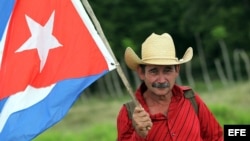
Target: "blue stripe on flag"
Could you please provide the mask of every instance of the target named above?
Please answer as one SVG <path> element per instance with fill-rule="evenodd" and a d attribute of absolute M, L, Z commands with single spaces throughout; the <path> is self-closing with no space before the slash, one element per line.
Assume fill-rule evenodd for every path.
<path fill-rule="evenodd" d="M 5 99 L 0 100 L 0 114 L 5 103 L 8 98 L 3 98 Z"/>
<path fill-rule="evenodd" d="M 24 141 L 31 140 L 44 131 L 61 120 L 67 113 L 73 104 L 80 95 L 84 89 L 88 87 L 91 84 L 109 71 L 104 71 L 103 73 L 98 75 L 86 77 L 84 78 L 64 80 L 57 83 L 48 96 L 38 103 L 26 109 L 17 112 L 12 114 L 8 119 L 0 135 L 0 140 L 9 140 L 13 141 L 17 140 L 20 141 Z"/>
<path fill-rule="evenodd" d="M 0 42 L 2 39 L 2 37 L 6 26 L 9 19 L 9 15 L 10 16 L 14 6 L 15 0 L 1 0 L 0 3 L 0 20 L 1 18 L 0 23 Z"/>

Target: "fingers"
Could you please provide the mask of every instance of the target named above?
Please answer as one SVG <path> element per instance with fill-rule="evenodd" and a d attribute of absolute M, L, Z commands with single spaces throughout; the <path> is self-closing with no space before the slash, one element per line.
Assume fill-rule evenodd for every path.
<path fill-rule="evenodd" d="M 133 118 L 137 120 L 135 121 L 142 122 L 146 122 L 152 120 L 149 118 L 149 114 L 147 112 L 143 111 L 135 111 L 134 115 L 133 113 Z"/>
<path fill-rule="evenodd" d="M 141 123 L 146 122 L 151 121 L 151 120 L 148 113 L 141 107 L 135 107 L 135 109 L 133 115 L 133 119 L 139 123 L 140 121 Z"/>
<path fill-rule="evenodd" d="M 150 130 L 152 126 L 148 126 L 147 125 L 146 130 Z"/>
<path fill-rule="evenodd" d="M 152 125 L 153 125 L 149 115 L 142 107 L 138 106 L 136 106 L 133 115 L 133 124 L 136 130 L 142 137 L 147 135 L 148 131 L 151 129 Z"/>

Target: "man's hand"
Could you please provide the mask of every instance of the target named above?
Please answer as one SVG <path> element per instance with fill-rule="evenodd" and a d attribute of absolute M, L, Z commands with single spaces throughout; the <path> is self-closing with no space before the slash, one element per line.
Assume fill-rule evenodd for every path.
<path fill-rule="evenodd" d="M 149 130 L 151 129 L 152 125 L 153 125 L 149 115 L 141 106 L 137 106 L 136 108 L 135 106 L 135 109 L 133 113 L 133 124 L 136 131 L 140 136 L 145 138 L 147 135 Z"/>

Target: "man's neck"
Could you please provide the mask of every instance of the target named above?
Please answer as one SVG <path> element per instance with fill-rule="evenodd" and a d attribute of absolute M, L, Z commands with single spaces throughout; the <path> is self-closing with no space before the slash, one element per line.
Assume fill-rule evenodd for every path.
<path fill-rule="evenodd" d="M 171 100 L 172 94 L 173 96 L 171 89 L 167 94 L 163 95 L 156 95 L 156 94 L 149 91 L 145 91 L 144 95 L 143 96 L 149 106 L 152 105 L 152 106 L 155 105 L 159 104 L 162 105 L 169 104 Z"/>

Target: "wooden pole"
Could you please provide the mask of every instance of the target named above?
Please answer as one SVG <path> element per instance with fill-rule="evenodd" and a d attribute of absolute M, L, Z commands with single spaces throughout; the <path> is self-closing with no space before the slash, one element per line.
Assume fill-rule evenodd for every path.
<path fill-rule="evenodd" d="M 112 50 L 103 32 L 98 20 L 97 19 L 92 9 L 87 0 L 82 0 L 83 4 L 86 9 L 86 10 L 88 13 L 94 24 L 97 31 L 102 39 L 108 50 L 112 56 L 116 64 L 116 69 L 123 82 L 127 89 L 129 93 L 131 98 L 132 98 L 132 100 L 136 106 L 139 106 L 139 102 L 136 99 L 134 95 L 134 91 L 133 93 L 132 88 L 129 83 L 126 77 L 123 72 L 123 71 Z"/>
<path fill-rule="evenodd" d="M 195 33 L 194 36 L 197 44 L 197 48 L 201 64 L 201 67 L 203 74 L 204 79 L 206 84 L 209 91 L 213 90 L 213 86 L 210 79 L 208 71 L 207 66 L 205 59 L 205 55 L 202 47 L 202 44 L 199 33 Z"/>

